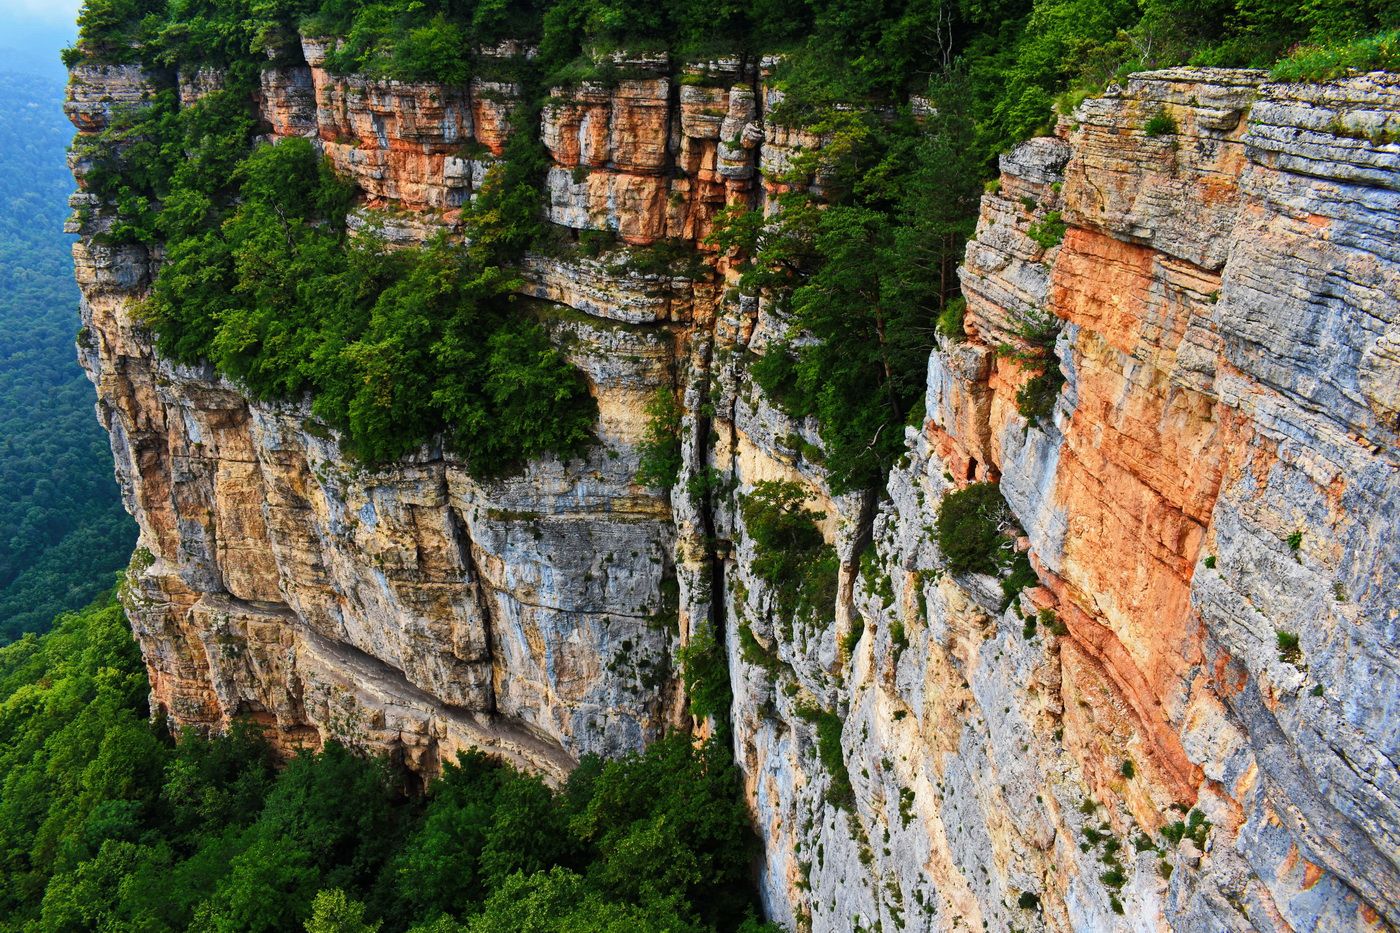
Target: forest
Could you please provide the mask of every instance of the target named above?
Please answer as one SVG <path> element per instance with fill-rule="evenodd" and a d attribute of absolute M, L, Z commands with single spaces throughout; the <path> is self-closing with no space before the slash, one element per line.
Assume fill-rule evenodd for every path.
<path fill-rule="evenodd" d="M 182 110 L 170 90 L 84 146 L 95 166 L 86 183 L 117 210 L 112 240 L 166 243 L 169 253 L 146 312 L 168 357 L 209 360 L 260 398 L 312 393 L 315 413 L 342 432 L 348 451 L 371 462 L 392 459 L 439 437 L 482 476 L 503 473 L 548 450 L 567 457 L 588 446 L 594 411 L 580 378 L 511 297 L 523 253 L 561 249 L 575 235 L 542 221 L 542 179 L 547 161 L 534 129 L 548 86 L 623 77 L 604 53 L 610 49 L 668 49 L 674 62 L 721 51 L 782 56 L 774 80 L 786 97 L 765 119 L 825 133 L 831 142 L 798 160 L 775 214 L 732 209 L 706 248 L 729 251 L 743 266 L 741 290 L 766 295 L 789 321 L 791 342 L 772 348 L 752 370 L 762 388 L 793 415 L 816 418 L 832 492 L 876 487 L 902 448 L 900 427 L 920 403 L 924 362 L 938 332 L 954 340 L 961 332 L 956 268 L 997 153 L 1052 125 L 1056 115 L 1130 71 L 1182 63 L 1274 67 L 1280 77 L 1325 77 L 1355 67 L 1395 67 L 1400 60 L 1400 2 L 1389 0 L 814 0 L 807 2 L 405 0 L 89 0 L 69 62 L 139 59 L 155 71 L 208 64 L 228 69 L 225 88 Z M 412 255 L 388 254 L 371 236 L 348 238 L 343 231 L 349 195 L 306 148 L 256 152 L 250 102 L 258 69 L 298 58 L 297 32 L 342 37 L 326 62 L 332 71 L 460 84 L 485 69 L 522 87 L 509 144 L 463 221 L 463 242 L 439 240 Z M 1022 407 L 1032 421 L 1045 413 L 1059 385 L 1047 366 Z M 539 50 L 530 58 L 484 60 L 477 49 L 520 39 Z M 1022 356 L 1054 342 L 1054 327 L 1035 334 Z M 914 117 L 909 94 L 927 97 L 932 116 Z M 819 199 L 800 182 L 818 175 L 824 179 Z"/>
<path fill-rule="evenodd" d="M 607 762 L 587 757 L 558 791 L 475 752 L 463 753 L 422 794 L 401 766 L 336 743 L 297 754 L 280 770 L 264 737 L 247 722 L 212 740 L 190 732 L 173 738 L 163 722 L 149 719 L 146 676 L 130 628 L 113 592 L 83 610 L 59 616 L 48 634 L 28 634 L 0 652 L 0 931 L 240 931 L 307 930 L 311 933 L 569 931 L 580 933 L 701 933 L 714 930 L 776 933 L 758 921 L 749 871 L 757 849 L 725 738 L 698 745 L 678 733 L 641 752 Z"/>
<path fill-rule="evenodd" d="M 95 418 L 93 389 L 77 363 L 74 339 L 79 328 L 77 287 L 73 279 L 70 238 L 62 232 L 73 182 L 64 157 L 73 129 L 61 111 L 62 85 L 52 78 L 0 72 L 0 118 L 7 130 L 0 138 L 0 645 L 27 631 L 41 630 L 60 611 L 80 608 L 113 583 L 113 573 L 125 564 L 135 540 L 135 526 L 121 508 L 107 438 Z"/>

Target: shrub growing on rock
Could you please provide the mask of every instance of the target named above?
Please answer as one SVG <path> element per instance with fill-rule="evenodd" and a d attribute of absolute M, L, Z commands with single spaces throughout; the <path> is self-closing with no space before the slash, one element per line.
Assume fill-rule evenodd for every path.
<path fill-rule="evenodd" d="M 835 550 L 826 543 L 816 522 L 825 515 L 810 511 L 805 506 L 811 495 L 798 483 L 783 481 L 761 481 L 741 502 L 741 512 L 745 526 L 755 545 L 756 555 L 751 565 L 755 574 L 772 588 L 780 611 L 788 623 L 794 620 L 815 623 L 834 611 L 838 566 Z"/>
<path fill-rule="evenodd" d="M 1144 126 L 1144 134 L 1150 137 L 1156 137 L 1168 135 L 1175 135 L 1178 131 L 1178 124 L 1172 115 L 1164 110 L 1160 110 L 1148 119 Z"/>
<path fill-rule="evenodd" d="M 712 718 L 722 727 L 727 721 L 732 700 L 727 661 L 723 646 L 719 643 L 711 629 L 706 627 L 692 635 L 689 643 L 679 649 L 678 656 L 682 670 L 682 676 L 692 715 L 701 721 Z"/>
<path fill-rule="evenodd" d="M 1034 424 L 1051 415 L 1065 381 L 1055 349 L 1061 327 L 1061 321 L 1051 313 L 1038 310 L 1027 314 L 1018 324 L 1019 345 L 1003 343 L 996 348 L 997 355 L 1015 361 L 1030 377 L 1016 394 L 1017 411 L 1030 423 Z"/>
<path fill-rule="evenodd" d="M 682 463 L 681 437 L 682 410 L 672 389 L 668 385 L 657 388 L 646 404 L 647 425 L 640 446 L 640 460 L 636 478 L 639 483 L 668 489 L 675 485 Z"/>
<path fill-rule="evenodd" d="M 953 573 L 979 573 L 995 575 L 1005 566 L 1011 555 L 1011 540 L 1003 533 L 1011 524 L 1010 512 L 996 484 L 984 482 L 973 484 L 945 496 L 940 506 L 936 523 L 937 543 L 944 556 L 948 570 Z"/>
<path fill-rule="evenodd" d="M 805 706 L 797 708 L 797 715 L 815 726 L 818 756 L 830 778 L 827 799 L 833 806 L 849 809 L 854 805 L 854 792 L 841 743 L 844 723 L 838 713 L 811 706 Z"/>
<path fill-rule="evenodd" d="M 1063 240 L 1068 227 L 1067 223 L 1062 219 L 1061 211 L 1050 211 L 1043 219 L 1034 223 L 1028 228 L 1027 236 L 1034 241 L 1043 249 L 1049 249 L 1060 244 Z"/>

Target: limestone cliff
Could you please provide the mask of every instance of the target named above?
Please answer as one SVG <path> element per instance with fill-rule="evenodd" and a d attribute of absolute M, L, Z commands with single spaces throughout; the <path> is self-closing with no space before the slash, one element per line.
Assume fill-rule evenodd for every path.
<path fill-rule="evenodd" d="M 622 246 L 600 258 L 569 251 L 527 259 L 525 292 L 598 397 L 600 443 L 583 459 L 535 461 L 513 478 L 483 483 L 436 446 L 379 471 L 354 464 L 303 401 L 253 402 L 214 372 L 161 360 L 136 312 L 159 251 L 103 245 L 104 206 L 79 193 L 76 256 L 85 327 L 79 354 L 97 387 L 128 505 L 143 529 L 126 600 L 150 669 L 154 703 L 179 723 L 211 727 L 251 714 L 288 748 L 333 737 L 397 756 L 426 776 L 457 749 L 473 744 L 558 780 L 582 752 L 620 753 L 688 721 L 673 657 L 702 619 L 724 631 L 734 691 L 735 746 L 764 850 L 759 884 L 773 919 L 800 929 L 1391 929 L 1400 924 L 1400 636 L 1400 145 L 1400 77 L 1373 75 L 1309 86 L 1271 84 L 1257 71 L 1181 70 L 1138 75 L 1006 156 L 963 266 L 967 334 L 930 355 L 926 415 L 882 495 L 829 495 L 814 424 L 792 422 L 754 386 L 745 361 L 783 331 L 766 305 L 726 291 L 727 261 L 711 256 L 708 276 L 668 278 L 629 267 L 626 250 L 671 237 L 698 245 L 725 204 L 765 206 L 795 154 L 823 140 L 764 119 L 778 97 L 760 64 L 733 59 L 679 66 L 655 57 L 627 61 L 627 81 L 553 89 L 539 131 L 550 153 L 547 216 L 562 228 L 612 230 Z M 259 103 L 269 136 L 310 136 L 362 193 L 362 220 L 407 243 L 455 222 L 504 145 L 518 88 L 485 78 L 454 88 L 328 74 L 322 40 L 304 40 L 304 65 L 266 70 Z M 779 618 L 737 503 L 768 478 L 809 488 L 841 565 L 834 625 L 813 629 Z M 1040 582 L 1006 607 L 995 579 L 946 573 L 932 530 L 942 496 L 961 485 L 998 479 Z M 635 482 L 646 400 L 659 384 L 680 388 L 686 409 L 682 479 L 670 492 Z M 998 349 L 1040 311 L 1062 322 L 1054 356 L 1066 379 L 1051 415 L 1028 422 L 1015 403 L 1027 367 Z M 141 106 L 148 80 L 135 67 L 77 67 L 68 108 L 80 132 L 96 132 L 120 106 Z M 853 800 L 832 800 L 810 710 L 836 713 Z M 186 100 L 221 81 L 204 71 L 181 78 Z M 1174 131 L 1149 136 L 1148 120 L 1163 113 Z"/>

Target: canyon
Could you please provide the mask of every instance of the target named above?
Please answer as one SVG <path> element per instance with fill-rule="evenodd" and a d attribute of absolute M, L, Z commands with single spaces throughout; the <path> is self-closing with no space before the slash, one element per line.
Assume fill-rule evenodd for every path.
<path fill-rule="evenodd" d="M 767 209 L 823 135 L 773 122 L 772 61 L 680 62 L 655 54 L 617 58 L 628 78 L 552 89 L 541 117 L 549 221 L 565 229 L 611 233 L 611 250 L 527 256 L 519 301 L 584 373 L 598 405 L 597 443 L 581 458 L 539 458 L 511 477 L 484 481 L 436 444 L 382 468 L 353 461 L 305 400 L 257 401 L 211 369 L 161 359 L 139 312 L 161 250 L 106 242 L 111 209 L 80 189 L 85 160 L 75 152 L 75 266 L 83 295 L 79 358 L 95 384 L 125 501 L 142 530 L 122 597 L 147 663 L 154 707 L 178 725 L 214 730 L 251 716 L 285 753 L 333 738 L 432 777 L 460 750 L 476 747 L 558 784 L 584 754 L 621 755 L 673 729 L 710 730 L 689 716 L 677 652 L 715 630 L 729 665 L 733 746 L 763 850 L 757 877 L 770 918 L 798 930 L 1389 930 L 1400 926 L 1400 150 L 1400 74 L 1373 73 L 1317 84 L 1276 84 L 1262 71 L 1188 68 L 1135 74 L 1003 157 L 960 271 L 967 308 L 961 339 L 941 338 L 928 360 L 926 405 L 884 490 L 832 495 L 815 422 L 793 420 L 755 384 L 749 368 L 789 327 L 772 303 L 737 293 L 734 263 L 704 241 L 725 206 Z M 452 229 L 505 146 L 522 89 L 484 76 L 460 88 L 329 73 L 325 38 L 303 37 L 301 63 L 264 69 L 258 104 L 268 138 L 311 138 L 359 193 L 356 222 L 401 245 Z M 840 567 L 827 625 L 784 618 L 741 505 L 760 482 L 801 488 Z M 994 577 L 948 571 L 934 528 L 945 495 L 988 480 L 998 482 L 1037 580 L 1008 601 Z M 153 79 L 134 65 L 76 65 L 66 107 L 81 136 L 150 99 Z M 1060 322 L 1052 362 L 1066 378 L 1049 415 L 1028 420 L 1016 403 L 1029 367 L 1003 349 L 1040 314 Z M 673 387 L 683 403 L 681 477 L 669 491 L 636 482 L 649 398 Z M 644 272 L 628 255 L 677 239 L 708 257 L 703 275 Z M 838 795 L 818 737 L 820 716 L 837 716 L 849 798 Z M 209 69 L 179 76 L 186 103 L 222 84 Z"/>

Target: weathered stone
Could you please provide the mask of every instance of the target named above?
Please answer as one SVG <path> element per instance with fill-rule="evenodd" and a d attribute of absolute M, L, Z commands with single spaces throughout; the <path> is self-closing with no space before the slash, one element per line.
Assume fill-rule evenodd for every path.
<path fill-rule="evenodd" d="M 81 133 L 93 133 L 101 130 L 109 125 L 114 114 L 147 103 L 154 92 L 154 87 L 139 65 L 95 65 L 81 64 L 71 69 L 64 107 L 64 111 Z"/>
<path fill-rule="evenodd" d="M 1074 154 L 1066 168 L 1064 184 L 1065 215 L 1073 223 L 1151 247 L 1217 272 L 1224 262 L 1241 203 L 1238 187 L 1245 160 L 1245 118 L 1265 77 L 1264 72 L 1220 69 L 1179 69 L 1131 75 L 1125 88 L 1112 88 L 1104 97 L 1087 99 L 1073 115 L 1078 125 L 1071 138 Z M 1164 118 L 1169 125 L 1155 136 L 1146 133 L 1152 118 Z"/>
<path fill-rule="evenodd" d="M 476 746 L 558 782 L 582 752 L 623 753 L 687 722 L 673 650 L 720 620 L 734 688 L 734 744 L 763 849 L 758 882 L 769 916 L 797 929 L 1382 930 L 1400 926 L 1400 808 L 1397 631 L 1400 614 L 1400 157 L 1393 143 L 1400 79 L 1378 73 L 1317 85 L 1279 85 L 1252 71 L 1181 69 L 1138 75 L 1002 158 L 999 190 L 986 194 L 962 272 L 966 332 L 930 355 L 925 411 L 882 495 L 829 493 L 818 424 L 789 417 L 755 386 L 747 364 L 790 328 L 776 302 L 725 294 L 729 259 L 696 278 L 638 273 L 628 253 L 669 237 L 699 247 L 723 205 L 770 209 L 769 194 L 822 179 L 792 172 L 825 139 L 773 121 L 772 61 L 689 63 L 674 96 L 665 56 L 613 56 L 635 79 L 553 90 L 538 129 L 550 154 L 547 216 L 561 228 L 613 231 L 622 242 L 591 260 L 566 247 L 524 260 L 519 313 L 534 316 L 584 375 L 598 403 L 597 446 L 568 463 L 544 456 L 506 479 L 483 482 L 435 443 L 378 471 L 352 463 L 303 402 L 257 403 L 209 369 L 162 361 L 133 314 L 161 250 L 103 244 L 109 208 L 80 192 L 75 261 L 87 327 L 79 355 L 96 385 L 126 502 L 142 529 L 125 600 L 150 671 L 154 704 L 182 724 L 218 729 L 237 715 L 263 722 L 285 752 L 336 737 L 431 775 L 459 749 Z M 259 103 L 275 135 L 313 137 L 359 190 L 351 226 L 406 245 L 452 225 L 504 147 L 519 88 L 476 78 L 458 89 L 327 74 L 327 40 L 305 39 L 306 66 L 265 71 Z M 813 620 L 789 618 L 761 574 L 741 503 L 760 481 L 797 483 L 837 559 L 834 601 Z M 1007 549 L 1027 552 L 1038 582 L 1009 600 L 993 577 L 949 574 L 933 533 L 942 498 L 955 487 L 996 479 L 1009 506 Z M 83 134 L 148 99 L 153 87 L 137 68 L 77 68 L 67 108 Z M 635 483 L 651 397 L 674 386 L 684 406 L 681 477 L 669 493 Z M 1066 381 L 1049 412 L 1029 423 L 1017 406 L 1028 368 L 1004 348 L 1040 315 L 1061 322 L 1053 359 Z M 833 799 L 813 719 L 837 714 L 852 798 Z M 1203 816 L 1209 830 L 1171 843 L 1162 830 Z M 220 80 L 203 72 L 186 80 L 190 101 Z"/>
<path fill-rule="evenodd" d="M 272 127 L 274 135 L 281 137 L 300 136 L 313 138 L 318 135 L 317 94 L 312 72 L 309 67 L 288 67 L 264 70 L 260 77 L 263 100 L 260 109 Z"/>

